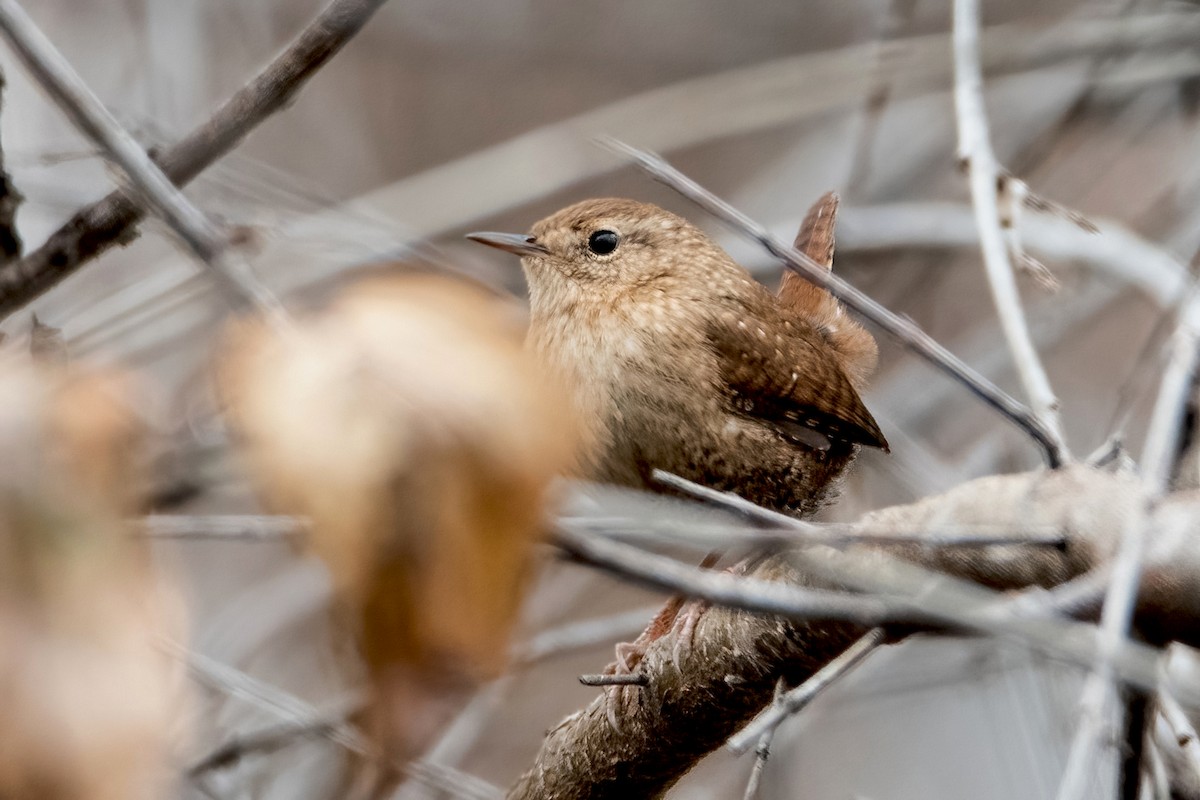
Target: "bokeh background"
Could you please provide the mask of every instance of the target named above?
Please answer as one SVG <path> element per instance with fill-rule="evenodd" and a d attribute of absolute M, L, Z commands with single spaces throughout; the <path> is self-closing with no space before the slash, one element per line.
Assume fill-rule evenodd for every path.
<path fill-rule="evenodd" d="M 835 270 L 877 299 L 914 320 L 976 368 L 1019 395 L 983 276 L 964 177 L 956 162 L 949 2 L 921 0 L 556 2 L 552 0 L 393 0 L 299 98 L 194 183 L 187 193 L 216 220 L 241 227 L 254 270 L 287 299 L 318 296 L 362 266 L 398 258 L 443 266 L 522 293 L 517 260 L 462 241 L 469 229 L 524 231 L 540 217 L 577 198 L 615 194 L 656 202 L 698 221 L 768 284 L 780 272 L 770 259 L 591 142 L 602 133 L 654 150 L 783 237 L 790 238 L 809 204 L 830 188 L 843 196 Z M 1174 305 L 1200 242 L 1200 13 L 1191 2 L 997 2 L 984 2 L 983 58 L 992 138 L 1000 161 L 1038 194 L 1088 217 L 1101 231 L 1090 234 L 1062 214 L 1026 212 L 1019 227 L 1023 246 L 1055 279 L 1021 278 L 1026 307 L 1077 455 L 1102 447 L 1119 428 L 1136 449 L 1160 359 L 1156 324 Z M 997 643 L 918 641 L 883 651 L 782 730 L 762 788 L 767 798 L 1052 797 L 1074 726 L 1077 675 Z M 156 223 L 132 245 L 109 253 L 0 326 L 14 342 L 28 335 L 32 316 L 63 330 L 73 358 L 130 364 L 157 381 L 156 421 L 208 479 L 186 510 L 227 513 L 257 508 L 238 471 L 224 455 L 224 433 L 212 414 L 206 369 L 225 306 Z M 147 146 L 172 142 L 245 81 L 320 9 L 314 0 L 38 0 L 26 8 L 115 113 Z M 181 582 L 191 614 L 193 648 L 330 709 L 357 679 L 331 642 L 324 572 L 277 542 L 181 542 L 159 545 L 158 556 Z M 866 399 L 893 446 L 893 454 L 864 453 L 829 517 L 849 520 L 868 509 L 919 498 L 979 475 L 1036 467 L 1039 455 L 1023 435 L 884 337 L 880 370 Z M 574 680 L 608 662 L 607 643 L 540 660 L 485 691 L 429 759 L 503 787 L 530 762 L 544 731 L 595 695 Z M 5 52 L 0 52 L 6 83 L 0 129 L 7 164 L 24 196 L 18 227 L 29 248 L 114 183 L 104 164 Z M 327 797 L 339 747 L 318 737 L 210 774 L 210 790 L 226 798 Z M 575 621 L 653 607 L 656 597 L 549 559 L 525 610 L 525 637 Z M 236 732 L 272 721 L 255 707 L 209 692 L 193 713 L 197 730 L 183 763 Z M 717 753 L 673 792 L 679 798 L 740 797 L 752 759 Z M 404 797 L 442 796 L 427 786 L 408 784 Z M 623 617 L 624 639 L 640 630 L 638 613 Z"/>

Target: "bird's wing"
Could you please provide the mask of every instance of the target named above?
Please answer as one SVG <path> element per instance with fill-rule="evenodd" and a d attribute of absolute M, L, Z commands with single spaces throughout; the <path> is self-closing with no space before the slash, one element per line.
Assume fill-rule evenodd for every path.
<path fill-rule="evenodd" d="M 730 312 L 711 321 L 707 336 L 719 362 L 721 375 L 728 388 L 734 408 L 740 413 L 770 425 L 797 443 L 820 450 L 828 449 L 831 439 L 857 443 L 888 450 L 888 444 L 877 424 L 827 346 L 813 333 L 781 319 L 768 326 L 750 316 Z"/>

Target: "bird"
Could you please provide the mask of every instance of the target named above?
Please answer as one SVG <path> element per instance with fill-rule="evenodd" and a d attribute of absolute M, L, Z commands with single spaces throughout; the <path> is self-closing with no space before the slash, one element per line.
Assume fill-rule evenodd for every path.
<path fill-rule="evenodd" d="M 875 341 L 828 292 L 794 274 L 786 273 L 777 295 L 770 292 L 697 226 L 657 206 L 629 199 L 603 198 L 573 204 L 536 223 L 529 234 L 482 232 L 467 234 L 470 240 L 519 255 L 529 288 L 530 320 L 527 343 L 568 387 L 584 436 L 583 474 L 596 481 L 656 490 L 653 473 L 660 469 L 790 515 L 809 516 L 829 501 L 842 474 L 863 445 L 888 451 L 888 442 L 859 395 L 878 357 Z M 675 660 L 687 649 L 704 605 L 673 597 L 633 643 L 620 643 L 606 673 L 633 673 L 651 643 L 671 632 L 676 633 Z M 796 246 L 830 269 L 838 198 L 831 192 L 816 202 L 801 227 Z M 608 688 L 607 716 L 614 730 L 638 696 L 636 688 L 613 685 Z M 713 566 L 720 554 L 711 554 L 701 566 Z"/>
<path fill-rule="evenodd" d="M 654 469 L 663 470 L 789 514 L 807 516 L 823 506 L 861 445 L 888 450 L 888 442 L 858 393 L 874 360 L 874 340 L 825 292 L 795 276 L 775 296 L 695 225 L 655 205 L 626 199 L 593 199 L 574 204 L 536 223 L 528 235 L 475 232 L 468 239 L 520 255 L 531 297 L 528 344 L 567 383 L 587 438 L 584 471 L 592 480 L 652 489 Z M 819 217 L 805 228 L 821 230 Z M 830 200 L 817 205 L 829 215 Z"/>

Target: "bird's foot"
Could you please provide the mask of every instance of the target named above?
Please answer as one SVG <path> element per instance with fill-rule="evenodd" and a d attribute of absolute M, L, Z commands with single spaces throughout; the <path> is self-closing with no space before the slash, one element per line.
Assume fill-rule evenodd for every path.
<path fill-rule="evenodd" d="M 641 686 L 634 684 L 626 684 L 614 683 L 604 688 L 606 717 L 612 729 L 619 734 L 622 730 L 621 720 L 636 712 L 640 701 Z M 603 674 L 614 676 L 633 675 L 644 657 L 648 641 L 643 641 L 644 633 L 634 642 L 620 642 L 615 647 L 615 660 L 604 669 Z"/>
<path fill-rule="evenodd" d="M 682 671 L 685 658 L 690 657 L 695 641 L 695 634 L 699 621 L 703 615 L 711 606 L 709 602 L 702 600 L 692 600 L 683 604 L 674 620 L 671 631 L 674 640 L 672 650 L 672 661 L 676 668 Z"/>
<path fill-rule="evenodd" d="M 615 660 L 604 669 L 604 675 L 621 676 L 633 675 L 644 658 L 648 647 L 660 638 L 672 631 L 681 607 L 685 601 L 681 596 L 673 596 L 651 621 L 635 641 L 618 643 L 615 648 Z M 621 732 L 621 720 L 636 712 L 641 700 L 642 685 L 625 683 L 605 686 L 605 710 L 609 722 L 614 731 Z"/>

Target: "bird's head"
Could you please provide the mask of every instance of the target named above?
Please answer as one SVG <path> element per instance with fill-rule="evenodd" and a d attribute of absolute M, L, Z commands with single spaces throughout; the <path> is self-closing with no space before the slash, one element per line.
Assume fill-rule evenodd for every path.
<path fill-rule="evenodd" d="M 718 275 L 740 270 L 708 236 L 685 220 L 654 205 L 625 199 L 592 199 L 569 206 L 535 224 L 529 234 L 471 233 L 468 238 L 521 256 L 535 309 L 540 302 L 571 299 L 609 297 L 651 288 L 677 285 L 710 286 Z"/>

